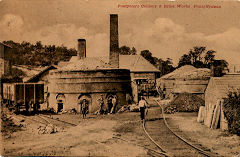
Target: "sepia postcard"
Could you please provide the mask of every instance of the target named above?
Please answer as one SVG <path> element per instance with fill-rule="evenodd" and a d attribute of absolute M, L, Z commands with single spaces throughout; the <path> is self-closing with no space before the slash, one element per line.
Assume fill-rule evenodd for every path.
<path fill-rule="evenodd" d="M 120 157 L 197 157 L 201 156 L 212 157 L 240 157 L 240 0 L 0 0 L 0 95 L 1 115 L 0 156 L 97 156 Z"/>

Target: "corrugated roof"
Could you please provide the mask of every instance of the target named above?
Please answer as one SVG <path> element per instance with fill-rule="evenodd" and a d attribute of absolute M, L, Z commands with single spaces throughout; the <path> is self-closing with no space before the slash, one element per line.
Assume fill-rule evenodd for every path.
<path fill-rule="evenodd" d="M 217 89 L 217 92 L 220 96 L 225 97 L 226 97 L 229 92 L 231 92 L 236 91 L 240 89 L 240 75 L 226 75 L 222 77 L 213 77 L 209 80 L 214 83 Z"/>

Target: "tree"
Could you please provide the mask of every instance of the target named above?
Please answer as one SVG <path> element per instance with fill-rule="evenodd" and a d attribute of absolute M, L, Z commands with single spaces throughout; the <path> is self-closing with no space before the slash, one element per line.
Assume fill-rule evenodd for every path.
<path fill-rule="evenodd" d="M 178 67 L 180 67 L 186 65 L 191 65 L 191 56 L 187 54 L 184 54 L 179 60 Z"/>
<path fill-rule="evenodd" d="M 215 55 L 216 51 L 212 50 L 206 50 L 206 47 L 199 47 L 195 46 L 192 50 L 191 48 L 190 51 L 186 54 L 183 55 L 179 60 L 178 67 L 180 67 L 186 65 L 191 65 L 197 68 L 211 68 L 213 71 L 214 76 L 218 77 L 223 76 L 225 68 L 226 70 L 228 66 L 228 63 L 224 60 L 217 60 L 215 59 Z"/>
<path fill-rule="evenodd" d="M 213 63 L 210 65 L 213 66 L 213 72 L 215 77 L 220 77 L 224 75 L 223 71 L 226 69 L 227 69 L 228 65 L 228 62 L 224 60 L 213 60 Z"/>
<path fill-rule="evenodd" d="M 131 53 L 132 55 L 136 55 L 137 51 L 135 47 L 132 47 Z"/>
<path fill-rule="evenodd" d="M 163 75 L 167 74 L 175 70 L 175 69 L 172 64 L 173 64 L 172 59 L 171 58 L 167 58 L 167 60 L 162 62 L 162 66 L 161 73 Z"/>
<path fill-rule="evenodd" d="M 214 60 L 215 55 L 216 51 L 212 50 L 208 50 L 210 51 L 207 51 L 205 56 L 204 59 L 205 59 L 204 64 L 207 65 L 208 68 L 210 68 L 210 65 Z"/>
<path fill-rule="evenodd" d="M 223 106 L 223 111 L 226 118 L 228 122 L 228 129 L 231 133 L 238 134 L 236 135 L 240 136 L 240 103 L 240 90 L 236 90 L 238 91 L 230 92 L 228 93 L 228 97 L 224 99 Z"/>
<path fill-rule="evenodd" d="M 193 64 L 197 61 L 201 61 L 202 59 L 201 55 L 203 54 L 206 48 L 207 47 L 199 47 L 195 46 L 192 51 L 192 49 L 190 49 L 189 54 L 190 55 L 192 60 L 192 64 Z"/>
<path fill-rule="evenodd" d="M 12 47 L 11 52 L 11 57 L 9 57 L 9 59 L 13 65 L 23 65 L 42 66 L 47 66 L 52 64 L 56 64 L 60 61 L 67 61 L 73 56 L 77 54 L 77 51 L 74 49 L 69 49 L 66 47 L 62 45 L 63 46 L 47 45 L 42 45 L 41 41 L 37 41 L 36 44 L 32 44 L 28 42 L 24 41 L 20 44 L 21 43 L 16 43 L 12 41 L 3 41 L 3 43 L 8 45 Z"/>
<path fill-rule="evenodd" d="M 142 56 L 152 64 L 155 65 L 156 64 L 151 52 L 148 50 L 144 50 L 140 52 L 142 53 L 140 55 Z"/>
<path fill-rule="evenodd" d="M 204 58 L 206 58 L 201 56 L 204 55 L 206 50 L 206 47 L 199 46 L 201 47 L 196 46 L 194 47 L 192 48 L 194 49 L 190 49 L 190 51 L 186 54 L 183 55 L 179 60 L 178 67 L 180 67 L 186 65 L 192 65 L 198 68 L 202 68 L 206 66 L 205 65 L 202 60 Z"/>
<path fill-rule="evenodd" d="M 35 45 L 36 49 L 41 50 L 43 47 L 42 43 L 40 42 L 42 41 L 37 41 Z"/>
<path fill-rule="evenodd" d="M 143 50 L 142 52 L 141 50 L 141 55 L 152 64 L 158 69 L 160 70 L 161 74 L 161 76 L 166 74 L 172 72 L 174 69 L 175 71 L 175 69 L 172 64 L 173 64 L 172 61 L 172 59 L 170 58 L 165 59 L 167 60 L 160 59 L 162 58 L 153 57 L 151 52 L 148 50 Z M 160 77 L 160 76 L 156 76 L 159 77 Z"/>
<path fill-rule="evenodd" d="M 123 55 L 136 55 L 136 51 L 137 52 L 135 48 L 133 46 L 131 50 L 130 47 L 123 45 L 125 46 L 120 47 L 119 50 L 120 54 Z"/>

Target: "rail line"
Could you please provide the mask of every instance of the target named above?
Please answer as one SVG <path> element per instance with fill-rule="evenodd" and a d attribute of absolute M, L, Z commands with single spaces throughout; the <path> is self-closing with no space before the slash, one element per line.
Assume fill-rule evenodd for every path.
<path fill-rule="evenodd" d="M 174 156 L 176 155 L 176 151 L 179 152 L 184 153 L 186 154 L 182 156 L 189 156 L 191 152 L 195 156 L 204 156 L 209 157 L 216 156 L 215 154 L 207 152 L 202 149 L 195 146 L 191 143 L 172 130 L 168 124 L 166 120 L 166 119 L 163 108 L 159 103 L 159 102 L 155 100 L 156 103 L 160 106 L 162 115 L 162 120 L 158 119 L 159 120 L 156 119 L 152 121 L 147 121 L 149 122 L 144 121 L 142 126 L 145 133 L 152 142 L 161 152 L 165 153 L 165 156 Z M 159 136 L 161 130 L 164 131 L 163 133 L 167 134 L 167 136 L 160 135 Z M 158 143 L 157 141 L 159 141 L 162 137 L 162 140 L 167 140 L 167 141 Z M 166 142 L 167 147 L 163 148 L 164 147 L 160 145 L 164 145 L 165 142 Z M 147 132 L 146 125 L 149 125 L 149 132 L 148 130 Z M 175 148 L 170 151 L 169 148 L 174 146 Z M 154 133 L 154 131 L 155 133 L 157 128 L 157 133 L 158 135 L 154 135 Z M 176 136 L 177 138 L 179 140 L 176 140 Z M 169 142 L 168 140 L 173 140 Z M 152 136 L 151 133 L 150 133 L 152 130 Z M 164 128 L 163 126 L 165 126 L 165 130 Z M 154 137 L 154 136 L 155 136 L 155 140 Z M 189 152 L 186 151 L 188 150 Z M 174 138 L 175 136 L 175 140 Z M 184 145 L 185 143 L 185 147 Z"/>
<path fill-rule="evenodd" d="M 33 116 L 29 117 L 24 115 L 17 115 L 26 119 L 28 119 L 35 122 L 46 125 L 48 124 L 52 124 L 44 118 L 38 115 Z M 45 122 L 43 122 L 39 120 L 34 119 L 35 117 L 37 117 L 44 121 Z M 33 118 L 33 117 L 34 117 L 34 118 Z"/>
<path fill-rule="evenodd" d="M 72 123 L 61 120 L 53 118 L 50 117 L 45 115 L 40 115 L 46 118 L 60 122 L 64 123 L 65 124 L 66 124 L 73 126 L 77 126 L 77 125 Z"/>
<path fill-rule="evenodd" d="M 151 154 L 155 156 L 158 156 L 163 157 L 161 156 L 169 157 L 169 154 L 168 154 L 164 152 L 155 150 L 142 145 L 134 143 L 130 141 L 129 140 L 114 136 L 113 138 L 115 138 L 121 140 L 125 142 L 130 143 L 137 146 L 142 147 L 148 150 L 150 153 Z"/>

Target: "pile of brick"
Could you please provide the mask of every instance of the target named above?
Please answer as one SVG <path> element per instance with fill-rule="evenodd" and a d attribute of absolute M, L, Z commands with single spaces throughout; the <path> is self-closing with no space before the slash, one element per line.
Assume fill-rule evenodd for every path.
<path fill-rule="evenodd" d="M 195 94 L 187 93 L 180 93 L 179 95 L 175 97 L 172 101 L 167 104 L 164 109 L 165 113 L 185 112 L 198 112 L 200 106 L 204 106 L 204 100 L 196 95 Z"/>

